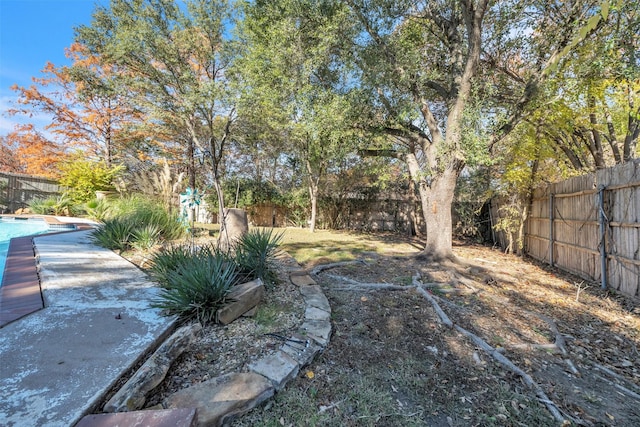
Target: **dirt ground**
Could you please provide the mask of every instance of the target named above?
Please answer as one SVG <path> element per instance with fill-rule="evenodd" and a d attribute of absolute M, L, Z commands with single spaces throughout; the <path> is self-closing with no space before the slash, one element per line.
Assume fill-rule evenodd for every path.
<path fill-rule="evenodd" d="M 315 277 L 330 301 L 334 334 L 327 349 L 289 385 L 265 405 L 234 421 L 237 426 L 393 426 L 560 425 L 548 408 L 555 407 L 567 425 L 610 426 L 640 426 L 640 302 L 598 289 L 597 285 L 493 249 L 475 245 L 457 245 L 454 250 L 459 262 L 432 264 L 413 254 L 364 253 L 359 261 L 324 270 Z M 286 280 L 271 291 L 255 318 L 242 319 L 226 327 L 207 326 L 199 342 L 179 359 L 159 392 L 148 402 L 151 407 L 169 392 L 229 371 L 244 369 L 250 361 L 281 344 L 272 333 L 285 335 L 297 328 L 303 312 L 294 288 Z M 529 376 L 534 386 L 495 359 L 460 330 L 476 335 Z M 458 329 L 445 326 L 431 303 L 414 285 L 418 273 L 423 287 Z M 381 284 L 397 284 L 397 289 L 373 290 Z M 305 267 L 310 269 L 324 262 L 320 259 Z"/>

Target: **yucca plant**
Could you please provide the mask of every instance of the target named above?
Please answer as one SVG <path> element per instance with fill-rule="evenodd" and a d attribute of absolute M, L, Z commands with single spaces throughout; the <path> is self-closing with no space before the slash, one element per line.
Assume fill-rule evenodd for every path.
<path fill-rule="evenodd" d="M 94 230 L 91 238 L 93 242 L 108 249 L 123 251 L 129 249 L 133 233 L 135 229 L 135 224 L 127 219 L 122 219 L 117 218 L 107 220 Z"/>
<path fill-rule="evenodd" d="M 241 237 L 237 242 L 234 248 L 234 259 L 243 278 L 250 280 L 259 278 L 266 284 L 271 284 L 275 282 L 275 258 L 280 250 L 279 245 L 283 237 L 283 233 L 274 234 L 272 229 L 253 229 Z"/>
<path fill-rule="evenodd" d="M 155 224 L 148 224 L 143 226 L 135 228 L 132 233 L 131 238 L 132 242 L 131 245 L 135 248 L 139 250 L 148 250 L 158 244 L 161 240 L 161 231 L 159 226 Z"/>
<path fill-rule="evenodd" d="M 148 271 L 152 279 L 157 282 L 161 287 L 168 287 L 167 279 L 168 273 L 177 269 L 181 265 L 191 262 L 191 258 L 193 258 L 195 254 L 194 248 L 188 245 L 171 245 L 154 254 L 151 260 L 151 265 Z"/>
<path fill-rule="evenodd" d="M 168 315 L 177 315 L 182 321 L 197 320 L 203 324 L 215 321 L 216 312 L 224 304 L 228 292 L 237 282 L 237 276 L 235 266 L 219 253 L 210 253 L 209 257 L 200 252 L 200 256 L 195 254 L 178 262 L 176 267 L 167 271 L 165 278 L 165 286 L 160 292 L 158 299 L 153 302 L 151 306 L 165 310 Z"/>

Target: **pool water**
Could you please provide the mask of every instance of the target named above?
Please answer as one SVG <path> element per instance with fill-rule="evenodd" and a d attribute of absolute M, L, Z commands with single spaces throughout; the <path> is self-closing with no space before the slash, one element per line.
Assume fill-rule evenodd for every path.
<path fill-rule="evenodd" d="M 0 219 L 0 287 L 1 285 L 8 251 L 9 243 L 11 238 L 42 234 L 49 231 L 49 226 L 44 220 L 10 220 Z"/>

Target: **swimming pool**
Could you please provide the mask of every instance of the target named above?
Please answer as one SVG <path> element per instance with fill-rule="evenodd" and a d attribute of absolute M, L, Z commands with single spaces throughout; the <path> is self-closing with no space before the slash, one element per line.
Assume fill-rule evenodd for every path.
<path fill-rule="evenodd" d="M 10 239 L 17 237 L 21 237 L 42 234 L 52 231 L 59 231 L 51 228 L 43 219 L 33 218 L 26 219 L 4 218 L 0 218 L 0 285 L 1 287 Z"/>

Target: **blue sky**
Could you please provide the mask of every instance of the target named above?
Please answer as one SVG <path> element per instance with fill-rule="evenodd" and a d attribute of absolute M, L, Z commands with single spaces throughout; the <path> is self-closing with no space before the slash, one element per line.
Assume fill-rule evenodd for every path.
<path fill-rule="evenodd" d="M 6 116 L 5 111 L 16 98 L 15 93 L 9 89 L 14 84 L 25 86 L 32 85 L 31 78 L 41 76 L 40 72 L 49 60 L 56 65 L 66 65 L 70 63 L 64 55 L 64 51 L 73 41 L 74 27 L 90 24 L 95 4 L 108 5 L 108 0 L 0 0 L 0 136 L 10 132 L 16 119 Z"/>

